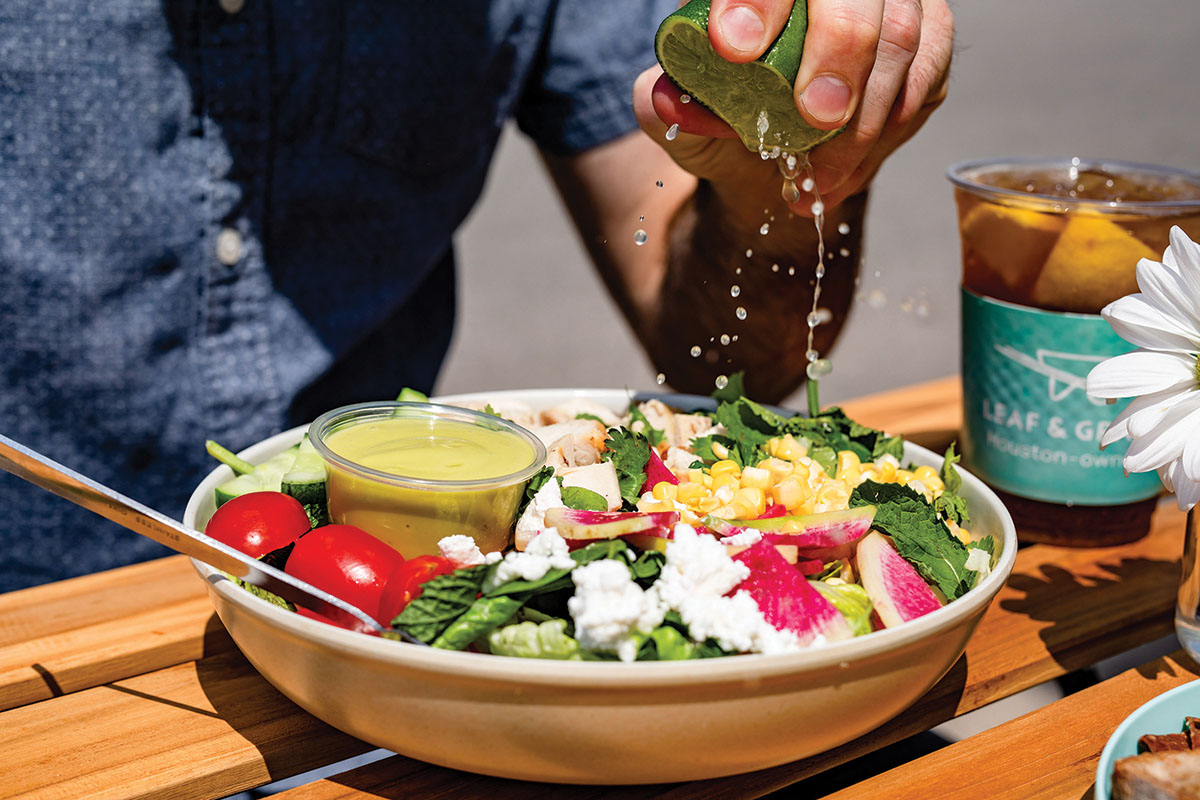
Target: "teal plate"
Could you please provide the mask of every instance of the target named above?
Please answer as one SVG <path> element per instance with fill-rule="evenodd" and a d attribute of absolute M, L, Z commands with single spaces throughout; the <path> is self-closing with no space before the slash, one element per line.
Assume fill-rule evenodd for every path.
<path fill-rule="evenodd" d="M 1145 703 L 1127 717 L 1117 728 L 1107 742 L 1101 754 L 1097 769 L 1094 793 L 1095 800 L 1111 800 L 1111 776 L 1114 763 L 1117 759 L 1137 754 L 1137 739 L 1144 734 L 1164 734 L 1182 731 L 1185 716 L 1200 716 L 1200 679 L 1177 687 Z"/>

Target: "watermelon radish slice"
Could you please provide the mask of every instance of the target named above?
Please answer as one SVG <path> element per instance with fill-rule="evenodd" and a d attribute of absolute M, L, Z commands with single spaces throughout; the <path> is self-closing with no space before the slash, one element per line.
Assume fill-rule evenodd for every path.
<path fill-rule="evenodd" d="M 847 621 L 831 602 L 819 593 L 795 567 L 785 561 L 776 549 L 764 540 L 733 556 L 735 560 L 742 562 L 750 568 L 750 575 L 737 587 L 737 591 L 746 591 L 755 601 L 767 622 L 777 629 L 791 631 L 798 636 L 802 645 L 810 645 L 819 635 L 830 641 L 852 638 L 852 632 Z"/>
<path fill-rule="evenodd" d="M 665 482 L 678 486 L 679 480 L 664 463 L 655 450 L 651 447 L 649 458 L 644 469 L 647 478 L 640 491 L 641 494 L 651 491 L 655 485 L 661 482 Z"/>
<path fill-rule="evenodd" d="M 763 513 L 759 515 L 758 519 L 769 519 L 787 516 L 787 508 L 781 504 L 772 504 L 767 506 Z"/>
<path fill-rule="evenodd" d="M 671 528 L 679 521 L 679 512 L 654 512 L 650 513 L 628 512 L 606 512 L 579 510 L 562 507 L 547 509 L 544 523 L 546 527 L 554 527 L 565 540 L 592 540 L 616 538 L 627 534 L 644 532 L 658 527 Z"/>
<path fill-rule="evenodd" d="M 857 545 L 857 565 L 861 583 L 871 600 L 880 620 L 885 627 L 893 627 L 901 623 L 924 615 L 941 607 L 941 602 L 911 564 L 900 555 L 884 536 L 877 532 L 870 532 Z"/>
<path fill-rule="evenodd" d="M 857 508 L 800 516 L 788 516 L 747 520 L 725 520 L 711 516 L 705 517 L 704 524 L 721 535 L 734 535 L 746 529 L 760 530 L 772 543 L 794 545 L 803 550 L 807 548 L 831 549 L 850 544 L 858 540 L 869 531 L 875 512 L 875 506 L 862 506 Z"/>

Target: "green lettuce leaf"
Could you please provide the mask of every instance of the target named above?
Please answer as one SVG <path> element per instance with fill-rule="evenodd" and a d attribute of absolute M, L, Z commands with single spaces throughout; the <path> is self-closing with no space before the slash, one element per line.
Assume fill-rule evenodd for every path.
<path fill-rule="evenodd" d="M 809 582 L 823 596 L 832 603 L 848 622 L 854 636 L 859 636 L 872 632 L 871 615 L 873 605 L 864 588 L 857 584 L 850 583 L 830 584 L 823 581 L 815 580 Z"/>
<path fill-rule="evenodd" d="M 566 633 L 568 621 L 556 618 L 537 623 L 528 620 L 502 627 L 490 633 L 488 637 L 489 650 L 492 654 L 528 658 L 567 660 L 578 660 L 582 658 L 578 641 Z"/>

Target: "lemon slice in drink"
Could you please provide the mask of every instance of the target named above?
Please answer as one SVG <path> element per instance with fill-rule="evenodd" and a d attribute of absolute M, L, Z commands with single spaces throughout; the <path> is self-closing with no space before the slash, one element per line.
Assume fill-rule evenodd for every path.
<path fill-rule="evenodd" d="M 711 0 L 693 0 L 661 22 L 655 38 L 656 56 L 664 71 L 680 88 L 731 126 L 749 150 L 756 152 L 771 151 L 778 146 L 782 152 L 803 153 L 840 132 L 815 129 L 805 121 L 796 107 L 793 90 L 800 63 L 807 26 L 807 0 L 796 0 L 784 29 L 763 55 L 756 61 L 738 64 L 725 61 L 712 47 L 707 33 Z"/>

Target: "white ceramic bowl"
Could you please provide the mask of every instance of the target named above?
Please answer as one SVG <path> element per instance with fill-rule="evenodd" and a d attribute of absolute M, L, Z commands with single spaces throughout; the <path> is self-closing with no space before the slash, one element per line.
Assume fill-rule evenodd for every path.
<path fill-rule="evenodd" d="M 962 492 L 971 507 L 971 532 L 995 536 L 998 560 L 993 573 L 965 596 L 932 613 L 898 627 L 803 652 L 770 656 L 750 655 L 685 662 L 560 662 L 435 650 L 350 632 L 296 615 L 255 598 L 207 566 L 194 561 L 227 632 L 255 668 L 280 691 L 314 716 L 367 742 L 424 761 L 473 772 L 525 780 L 604 784 L 648 783 L 712 778 L 770 767 L 819 753 L 866 733 L 906 709 L 950 669 L 1013 567 L 1017 540 L 1011 518 L 994 493 L 964 470 Z M 450 403 L 476 398 L 522 400 L 536 409 L 583 397 L 623 411 L 631 395 L 616 390 L 540 390 L 483 393 L 438 399 Z M 212 489 L 231 475 L 220 466 L 194 491 L 183 520 L 201 530 L 213 511 Z M 298 442 L 304 428 L 296 428 L 261 442 L 240 454 L 254 463 Z M 941 456 L 907 443 L 905 460 L 940 467 Z"/>

